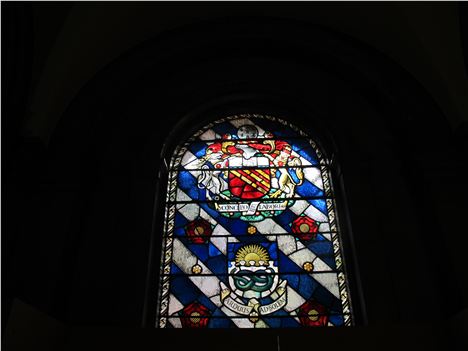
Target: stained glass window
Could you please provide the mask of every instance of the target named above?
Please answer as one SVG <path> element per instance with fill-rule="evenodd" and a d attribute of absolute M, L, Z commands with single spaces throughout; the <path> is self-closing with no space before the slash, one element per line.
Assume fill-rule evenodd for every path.
<path fill-rule="evenodd" d="M 168 181 L 156 326 L 162 328 L 284 328 L 323 326 L 347 326 L 353 323 L 347 281 L 343 263 L 342 248 L 328 161 L 314 140 L 293 125 L 281 119 L 269 116 L 244 114 L 227 117 L 205 126 L 177 148 L 170 162 Z"/>

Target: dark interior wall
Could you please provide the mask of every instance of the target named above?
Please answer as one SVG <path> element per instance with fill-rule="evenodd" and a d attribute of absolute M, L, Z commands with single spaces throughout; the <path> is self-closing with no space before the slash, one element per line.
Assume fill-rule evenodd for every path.
<path fill-rule="evenodd" d="M 169 157 L 171 149 L 189 130 L 203 123 L 202 117 L 241 111 L 279 113 L 317 134 L 336 158 L 335 183 L 343 201 L 340 213 L 347 238 L 353 236 L 356 258 L 347 239 L 351 275 L 356 279 L 352 297 L 363 320 L 367 319 L 369 326 L 448 323 L 451 317 L 466 308 L 463 250 L 466 230 L 459 219 L 466 210 L 466 187 L 463 182 L 463 157 L 443 115 L 422 87 L 397 65 L 364 45 L 326 30 L 292 21 L 239 18 L 202 23 L 165 34 L 127 53 L 102 71 L 83 89 L 64 115 L 52 138 L 47 150 L 25 164 L 18 173 L 28 172 L 29 176 L 10 180 L 27 196 L 15 209 L 16 238 L 8 256 L 9 296 L 18 298 L 71 325 L 141 326 L 146 308 L 151 323 L 155 291 L 146 291 L 151 238 L 154 234 L 154 264 L 158 259 L 160 227 L 158 211 L 153 224 L 156 191 L 165 185 L 158 184 L 158 174 L 164 179 L 161 156 Z M 156 282 L 156 271 L 151 271 L 151 282 Z"/>
<path fill-rule="evenodd" d="M 359 56 L 337 59 L 340 40 L 316 29 L 307 29 L 314 37 L 304 43 L 303 26 L 296 29 L 291 25 L 265 24 L 261 27 L 247 19 L 235 32 L 218 22 L 220 33 L 207 35 L 206 27 L 201 26 L 198 32 L 203 34 L 203 40 L 191 40 L 201 36 L 194 30 L 183 31 L 162 43 L 164 50 L 149 45 L 109 69 L 98 82 L 73 104 L 51 143 L 50 149 L 55 155 L 53 164 L 60 166 L 51 173 L 53 188 L 67 179 L 56 196 L 68 198 L 69 207 L 59 198 L 61 216 L 54 212 L 41 215 L 45 228 L 39 231 L 56 233 L 55 246 L 59 237 L 73 254 L 67 252 L 65 259 L 69 266 L 62 266 L 65 285 L 57 285 L 56 296 L 70 296 L 63 303 L 71 323 L 110 323 L 139 325 L 142 313 L 147 259 L 151 230 L 153 201 L 162 145 L 181 117 L 207 103 L 221 105 L 228 95 L 234 101 L 239 94 L 249 94 L 254 106 L 259 94 L 281 102 L 272 104 L 295 110 L 298 121 L 311 129 L 318 125 L 332 135 L 338 151 L 348 198 L 358 259 L 362 261 L 361 274 L 370 322 L 429 321 L 433 313 L 441 314 L 441 295 L 444 291 L 433 277 L 434 268 L 451 263 L 448 257 L 435 265 L 430 265 L 432 252 L 427 240 L 435 231 L 420 225 L 436 216 L 434 207 L 427 214 L 421 207 L 420 197 L 410 191 L 421 186 L 421 182 L 413 182 L 407 173 L 415 165 L 408 149 L 414 137 L 408 130 L 408 111 L 388 101 L 389 92 L 368 93 L 383 79 L 368 68 L 365 75 L 352 65 Z M 425 143 L 429 144 L 436 132 L 440 140 L 447 127 L 435 110 L 433 124 L 417 125 Z M 69 217 L 69 223 L 50 229 L 53 222 L 65 222 Z M 67 245 L 62 233 L 65 228 L 72 243 Z M 178 128 L 185 128 L 201 121 L 190 121 Z M 51 269 L 62 265 L 49 259 Z M 156 224 L 156 251 L 160 225 Z M 82 207 L 76 212 L 77 200 Z M 249 101 L 241 105 L 248 109 Z"/>

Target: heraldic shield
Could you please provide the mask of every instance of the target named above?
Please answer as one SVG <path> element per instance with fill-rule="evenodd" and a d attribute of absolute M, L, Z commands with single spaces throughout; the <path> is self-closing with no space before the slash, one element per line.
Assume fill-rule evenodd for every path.
<path fill-rule="evenodd" d="M 249 160 L 242 157 L 232 157 L 230 160 L 228 178 L 228 183 L 231 194 L 241 199 L 258 199 L 262 198 L 269 193 L 271 186 L 271 171 L 269 167 L 269 159 L 265 157 L 252 156 Z M 254 168 L 245 168 L 247 167 L 256 167 Z"/>
<path fill-rule="evenodd" d="M 256 323 L 260 317 L 273 313 L 283 308 L 287 302 L 287 280 L 280 281 L 278 272 L 277 253 L 277 243 L 260 243 L 250 244 L 228 243 L 228 260 L 229 286 L 220 281 L 221 297 L 222 304 L 232 311 L 243 316 L 247 316 L 252 323 Z"/>
<path fill-rule="evenodd" d="M 293 205 L 296 188 L 301 185 L 303 181 L 302 162 L 298 154 L 292 154 L 292 147 L 286 140 L 272 140 L 273 134 L 264 131 L 260 132 L 254 125 L 242 125 L 238 129 L 236 134 L 225 134 L 222 139 L 207 145 L 204 155 L 200 159 L 199 165 L 200 170 L 197 176 L 198 188 L 205 191 L 202 197 L 208 200 L 216 200 L 211 204 L 222 216 L 249 221 L 260 221 L 266 218 L 278 215 L 287 208 Z"/>

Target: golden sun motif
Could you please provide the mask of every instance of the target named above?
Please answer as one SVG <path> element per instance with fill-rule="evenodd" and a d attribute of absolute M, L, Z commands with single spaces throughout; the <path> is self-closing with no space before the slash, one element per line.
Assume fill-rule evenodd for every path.
<path fill-rule="evenodd" d="M 250 245 L 244 246 L 239 249 L 236 254 L 236 258 L 235 259 L 236 265 L 247 266 L 262 266 L 260 265 L 268 266 L 270 258 L 267 250 L 263 247 L 257 244 L 252 244 Z"/>

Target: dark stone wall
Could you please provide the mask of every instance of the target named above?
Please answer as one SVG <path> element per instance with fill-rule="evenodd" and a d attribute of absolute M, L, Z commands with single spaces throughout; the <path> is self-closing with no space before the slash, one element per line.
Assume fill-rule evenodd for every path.
<path fill-rule="evenodd" d="M 8 166 L 6 177 L 7 254 L 5 263 L 7 306 L 15 297 L 72 328 L 68 335 L 68 347 L 74 349 L 106 336 L 131 343 L 137 337 L 152 345 L 155 337 L 162 346 L 166 334 L 159 332 L 152 337 L 142 332 L 81 328 L 85 326 L 130 327 L 152 326 L 154 320 L 157 273 L 162 225 L 160 204 L 164 196 L 164 158 L 168 160 L 175 145 L 208 120 L 238 112 L 272 113 L 287 118 L 315 135 L 335 161 L 334 181 L 340 204 L 339 213 L 342 224 L 354 304 L 359 324 L 368 328 L 336 333 L 342 338 L 379 340 L 387 327 L 398 335 L 390 345 L 403 345 L 408 336 L 435 350 L 453 339 L 450 333 L 434 332 L 438 325 L 450 325 L 452 318 L 466 308 L 466 281 L 464 274 L 465 227 L 462 220 L 466 211 L 465 150 L 448 126 L 447 120 L 424 90 L 401 68 L 372 49 L 341 35 L 293 21 L 242 18 L 221 20 L 180 29 L 145 43 L 124 55 L 103 70 L 83 89 L 62 118 L 47 148 L 36 141 L 22 155 L 7 149 L 14 166 Z M 317 333 L 281 331 L 285 349 Z M 276 335 L 265 331 L 265 337 L 275 350 Z M 244 337 L 255 343 L 256 334 L 248 333 Z M 15 113 L 15 107 L 7 106 L 9 113 Z M 331 339 L 334 331 L 325 331 Z"/>

